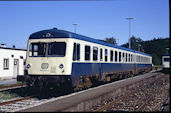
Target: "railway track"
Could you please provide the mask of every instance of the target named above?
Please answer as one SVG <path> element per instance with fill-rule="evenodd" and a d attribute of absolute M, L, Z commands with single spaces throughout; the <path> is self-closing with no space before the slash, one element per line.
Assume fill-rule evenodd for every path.
<path fill-rule="evenodd" d="M 44 99 L 40 100 L 36 98 L 29 96 L 27 97 L 26 97 L 15 99 L 8 101 L 0 103 L 0 112 L 15 112 L 15 110 L 23 108 L 31 105 L 38 104 L 48 99 Z"/>
<path fill-rule="evenodd" d="M 18 92 L 22 91 L 23 94 L 25 92 L 26 94 L 24 94 L 23 95 L 16 98 L 0 101 L 0 112 L 15 112 L 19 110 L 17 109 L 24 109 L 28 107 L 38 105 L 48 101 L 54 98 L 58 97 L 62 95 L 61 93 L 57 93 L 56 95 L 56 91 L 53 95 L 52 93 L 54 92 L 50 92 L 46 94 L 50 94 L 48 96 L 41 93 L 45 93 L 46 92 L 39 93 L 35 93 L 36 90 L 33 90 L 25 88 L 26 89 L 17 89 L 20 90 L 16 92 Z M 30 90 L 28 91 L 26 90 Z M 31 94 L 30 92 L 31 90 Z M 26 92 L 27 91 L 27 93 Z"/>
<path fill-rule="evenodd" d="M 144 108 L 149 104 L 151 100 L 153 100 L 156 95 L 154 95 L 160 93 L 166 89 L 167 88 L 161 87 L 159 86 L 162 86 L 164 84 L 164 86 L 170 86 L 167 84 L 165 84 L 167 82 L 168 83 L 169 77 L 167 76 L 163 76 L 163 74 L 160 74 L 159 77 L 140 87 L 133 90 L 126 94 L 121 96 L 114 100 L 108 100 L 105 104 L 92 111 L 145 111 L 145 109 Z M 158 86 L 156 89 L 157 84 Z M 143 97 L 145 98 L 142 98 Z"/>
<path fill-rule="evenodd" d="M 110 99 L 106 101 L 105 100 L 105 105 L 99 105 L 101 106 L 96 108 L 98 109 L 93 109 L 92 111 L 134 111 L 144 111 L 149 103 L 156 98 L 156 95 L 150 95 L 148 94 L 157 93 L 155 94 L 159 93 L 164 92 L 162 91 L 169 89 L 164 87 L 159 87 L 163 85 L 167 86 L 168 80 L 168 76 L 163 77 L 163 75 L 162 74 L 158 75 L 154 73 L 153 74 L 153 75 L 147 79 L 145 80 L 142 79 L 143 82 L 139 81 L 137 82 L 141 82 L 140 85 L 142 87 L 136 87 L 128 92 L 126 92 L 126 95 L 121 95 L 117 97 L 119 98 L 115 98 L 115 100 Z M 11 100 L 0 103 L 0 112 L 15 112 L 24 110 L 30 108 L 31 110 L 33 106 L 34 107 L 37 109 L 41 109 L 39 107 L 35 107 L 43 104 L 47 104 L 47 103 L 55 100 L 59 100 L 56 98 L 60 98 L 61 95 L 57 95 L 59 96 L 54 96 L 47 98 L 43 98 L 41 99 L 34 96 L 28 96 Z M 145 98 L 139 98 L 141 97 L 147 97 Z M 149 89 L 150 90 L 145 90 L 145 89 Z M 158 88 L 155 87 L 158 86 Z M 166 95 L 163 96 L 166 97 Z M 59 104 L 60 106 L 62 105 L 60 104 Z M 67 97 L 69 97 L 68 95 Z M 91 111 L 90 109 L 89 111 Z M 78 99 L 78 96 L 77 97 Z"/>
<path fill-rule="evenodd" d="M 26 84 L 11 84 L 13 85 L 0 86 L 0 91 L 5 91 L 6 90 L 13 89 L 17 88 L 26 87 Z"/>

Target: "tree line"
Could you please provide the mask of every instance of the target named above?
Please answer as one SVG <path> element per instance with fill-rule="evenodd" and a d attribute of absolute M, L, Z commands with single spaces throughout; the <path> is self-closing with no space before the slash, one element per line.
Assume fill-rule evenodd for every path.
<path fill-rule="evenodd" d="M 140 38 L 138 38 L 134 36 L 133 35 L 130 39 L 131 43 L 131 49 L 139 51 L 152 55 L 153 58 L 152 63 L 155 65 L 161 65 L 162 63 L 162 55 L 168 52 L 169 51 L 165 48 L 169 48 L 170 46 L 169 42 L 169 38 L 159 38 L 155 39 L 157 38 L 151 39 L 153 40 L 144 41 Z M 114 37 L 108 37 L 110 38 L 106 38 L 105 41 L 106 42 L 111 43 L 117 45 L 116 40 Z M 129 44 L 127 43 L 120 46 L 124 47 L 129 48 Z"/>

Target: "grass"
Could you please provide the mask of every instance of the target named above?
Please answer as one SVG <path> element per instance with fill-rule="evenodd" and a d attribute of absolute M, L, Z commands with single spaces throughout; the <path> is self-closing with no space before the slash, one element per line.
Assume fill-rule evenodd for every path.
<path fill-rule="evenodd" d="M 12 92 L 12 94 L 7 91 L 2 91 L 4 92 L 0 92 L 0 100 L 6 100 L 19 97 L 17 94 L 13 94 Z"/>

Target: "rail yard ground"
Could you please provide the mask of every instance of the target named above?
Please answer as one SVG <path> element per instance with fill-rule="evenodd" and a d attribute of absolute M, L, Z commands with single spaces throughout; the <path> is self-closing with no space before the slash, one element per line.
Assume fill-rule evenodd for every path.
<path fill-rule="evenodd" d="M 25 87 L 21 89 L 22 91 L 18 88 L 19 91 L 14 91 L 12 88 L 7 94 L 16 94 L 17 96 L 9 99 L 3 100 L 4 93 L 0 92 L 1 93 L 0 102 L 0 112 L 40 112 L 45 111 L 43 112 L 68 111 L 156 111 L 170 111 L 170 94 L 169 96 L 170 88 L 170 78 L 169 74 L 162 73 L 159 69 L 158 71 L 154 70 L 150 72 L 142 75 L 141 75 L 121 80 L 113 82 L 81 91 L 69 94 L 65 93 L 56 94 L 52 95 L 53 91 L 50 95 L 42 96 L 40 99 L 40 94 L 35 97 L 35 93 L 29 93 L 25 91 Z M 26 95 L 23 93 L 27 93 Z"/>

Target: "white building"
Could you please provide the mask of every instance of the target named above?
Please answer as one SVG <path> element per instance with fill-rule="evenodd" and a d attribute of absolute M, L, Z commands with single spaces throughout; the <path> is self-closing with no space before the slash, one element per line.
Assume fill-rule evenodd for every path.
<path fill-rule="evenodd" d="M 26 50 L 22 49 L 10 48 L 8 48 L 3 45 L 3 47 L 1 44 L 0 51 L 0 80 L 15 78 L 18 76 L 16 75 L 24 75 L 24 68 L 26 56 Z"/>

